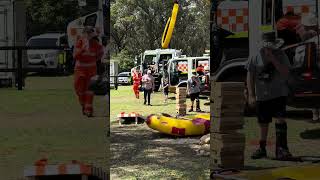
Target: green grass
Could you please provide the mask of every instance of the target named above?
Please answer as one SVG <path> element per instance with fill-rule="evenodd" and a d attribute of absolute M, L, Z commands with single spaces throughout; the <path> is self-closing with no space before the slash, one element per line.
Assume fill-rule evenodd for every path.
<path fill-rule="evenodd" d="M 115 122 L 117 114 L 121 112 L 138 112 L 145 116 L 164 112 L 173 115 L 175 114 L 175 100 L 170 100 L 168 105 L 163 105 L 163 97 L 162 93 L 157 93 L 152 95 L 152 104 L 157 106 L 150 107 L 143 105 L 143 99 L 136 100 L 130 86 L 125 87 L 120 87 L 118 91 L 114 90 L 111 91 L 111 120 L 112 124 L 111 129 L 112 134 L 111 141 L 111 174 L 115 177 L 121 179 L 168 179 L 172 178 L 183 179 L 204 179 L 209 178 L 209 157 L 203 158 L 196 156 L 192 153 L 187 145 L 179 145 L 178 141 L 185 138 L 172 139 L 159 135 L 159 133 L 151 130 L 145 125 L 137 126 L 126 126 L 120 129 Z M 310 119 L 310 112 L 303 112 L 298 109 L 298 115 L 290 115 L 288 121 L 288 138 L 290 151 L 297 156 L 311 156 L 320 157 L 320 124 L 312 124 L 306 121 Z M 257 121 L 255 117 L 246 117 L 244 129 L 242 131 L 246 135 L 245 170 L 252 170 L 301 165 L 311 163 L 309 162 L 300 163 L 292 162 L 281 162 L 268 159 L 258 160 L 251 160 L 250 156 L 257 146 L 251 142 L 259 140 L 259 131 Z M 269 141 L 275 144 L 275 133 L 274 124 L 270 124 Z M 274 145 L 268 147 L 268 155 L 274 158 Z M 202 100 L 202 109 L 209 111 L 209 106 L 203 106 L 203 103 L 208 101 Z M 172 164 L 168 158 L 176 162 Z M 156 143 L 156 141 L 165 141 L 162 143 Z M 289 109 L 289 114 L 294 110 Z M 175 97 L 171 93 L 170 97 Z"/>
<path fill-rule="evenodd" d="M 143 103 L 144 102 L 143 97 L 143 92 L 140 92 L 140 99 L 136 99 L 131 86 L 120 86 L 118 90 L 111 90 L 111 104 L 110 108 L 111 112 L 110 111 L 111 122 L 115 122 L 117 119 L 117 115 L 121 112 L 135 112 L 139 113 L 144 116 L 147 116 L 151 114 L 164 113 L 175 115 L 176 113 L 176 104 L 174 99 L 171 99 L 175 96 L 173 93 L 169 94 L 169 99 L 168 104 L 164 104 L 164 95 L 160 92 L 153 93 L 151 96 L 151 104 L 154 106 L 144 106 Z M 209 101 L 207 100 L 200 100 L 201 104 L 201 109 L 209 112 L 210 106 L 204 106 L 204 103 Z M 187 100 L 188 108 L 190 107 L 190 100 Z M 194 112 L 189 114 L 195 114 Z"/>
<path fill-rule="evenodd" d="M 49 163 L 66 163 L 72 160 L 77 160 L 103 167 L 106 169 L 105 164 L 106 155 L 104 147 L 106 143 L 104 137 L 106 125 L 104 115 L 105 115 L 106 105 L 103 98 L 99 97 L 95 97 L 95 105 L 98 117 L 90 119 L 83 117 L 75 95 L 72 88 L 72 77 L 27 77 L 26 90 L 20 91 L 13 89 L 0 89 L 0 97 L 1 101 L 0 108 L 0 119 L 1 123 L 0 130 L 0 169 L 1 179 L 17 179 L 23 177 L 23 170 L 25 166 L 33 165 L 34 161 L 44 157 L 48 158 Z"/>
<path fill-rule="evenodd" d="M 183 138 L 177 139 L 164 136 L 157 132 L 152 130 L 145 125 L 134 126 L 130 125 L 129 126 L 119 127 L 116 122 L 117 116 L 120 112 L 136 112 L 146 116 L 152 114 L 167 113 L 172 115 L 176 114 L 175 105 L 175 99 L 170 99 L 168 105 L 163 103 L 164 97 L 162 92 L 152 93 L 151 103 L 153 107 L 143 105 L 143 93 L 140 94 L 141 99 L 136 99 L 130 86 L 123 86 L 116 90 L 111 90 L 111 121 L 113 125 L 111 127 L 111 177 L 114 179 L 198 179 L 209 179 L 209 157 L 204 157 L 196 156 L 195 151 L 192 147 L 194 142 L 198 142 L 198 138 Z M 209 100 L 201 100 L 202 110 L 208 111 L 210 107 L 203 104 Z M 173 98 L 175 94 L 169 94 L 169 97 Z M 182 144 L 180 140 L 186 142 Z M 187 100 L 189 106 L 190 100 Z"/>

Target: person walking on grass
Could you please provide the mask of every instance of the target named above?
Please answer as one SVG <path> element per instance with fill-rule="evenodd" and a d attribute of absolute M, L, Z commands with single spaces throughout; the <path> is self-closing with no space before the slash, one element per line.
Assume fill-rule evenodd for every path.
<path fill-rule="evenodd" d="M 151 94 L 154 90 L 155 88 L 154 77 L 150 74 L 152 73 L 150 69 L 149 71 L 148 69 L 147 74 L 145 74 L 142 78 L 143 87 L 144 91 L 144 104 L 145 106 L 148 101 L 148 106 L 152 106 L 150 102 L 151 100 Z"/>
<path fill-rule="evenodd" d="M 139 98 L 139 85 L 140 87 L 142 77 L 139 70 L 135 69 L 133 75 L 133 90 L 135 95 L 138 100 Z"/>
<path fill-rule="evenodd" d="M 82 113 L 89 117 L 93 117 L 93 104 L 94 92 L 89 90 L 89 86 L 92 79 L 96 77 L 97 73 L 97 61 L 101 60 L 103 56 L 104 51 L 103 46 L 94 39 L 96 35 L 93 27 L 86 26 L 83 31 L 83 36 L 77 42 L 74 50 L 75 50 L 73 55 L 75 60 L 76 60 L 74 72 L 74 87 L 77 95 L 79 99 L 80 104 L 82 107 Z"/>
<path fill-rule="evenodd" d="M 200 105 L 199 94 L 200 96 L 200 82 L 199 78 L 196 74 L 196 72 L 194 72 L 193 71 L 192 76 L 187 82 L 187 87 L 188 95 L 190 96 L 191 102 L 191 107 L 189 111 L 190 112 L 194 111 L 193 110 L 194 104 L 195 99 L 196 101 L 196 110 L 197 112 L 201 112 Z"/>
<path fill-rule="evenodd" d="M 292 156 L 288 149 L 287 140 L 286 106 L 288 93 L 288 88 L 287 84 L 289 76 L 290 63 L 287 56 L 280 48 L 284 43 L 282 39 L 277 39 L 275 32 L 263 33 L 261 47 L 256 54 L 250 58 L 246 67 L 248 71 L 247 76 L 248 96 L 250 105 L 255 105 L 257 109 L 257 116 L 260 129 L 260 146 L 251 156 L 252 159 L 258 159 L 267 157 L 266 144 L 268 133 L 269 125 L 272 121 L 272 117 L 277 118 L 275 123 L 276 135 L 276 159 L 281 160 L 290 160 Z"/>
<path fill-rule="evenodd" d="M 168 75 L 166 71 L 164 71 L 162 79 L 161 83 L 162 81 L 162 85 L 163 91 L 165 98 L 164 103 L 167 103 L 168 101 L 169 85 L 169 79 Z"/>

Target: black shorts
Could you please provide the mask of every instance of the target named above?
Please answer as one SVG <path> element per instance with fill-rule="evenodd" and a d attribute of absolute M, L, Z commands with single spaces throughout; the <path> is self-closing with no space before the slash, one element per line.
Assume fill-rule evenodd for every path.
<path fill-rule="evenodd" d="M 195 101 L 194 100 L 199 98 L 200 92 L 196 93 L 190 94 L 190 97 L 191 101 Z"/>
<path fill-rule="evenodd" d="M 169 87 L 167 87 L 163 89 L 163 91 L 164 95 L 168 95 L 169 93 Z"/>
<path fill-rule="evenodd" d="M 260 124 L 264 124 L 272 122 L 272 117 L 279 118 L 285 118 L 286 116 L 286 110 L 287 98 L 285 97 L 279 97 L 277 98 L 265 101 L 257 101 L 256 107 L 257 113 L 258 121 Z"/>

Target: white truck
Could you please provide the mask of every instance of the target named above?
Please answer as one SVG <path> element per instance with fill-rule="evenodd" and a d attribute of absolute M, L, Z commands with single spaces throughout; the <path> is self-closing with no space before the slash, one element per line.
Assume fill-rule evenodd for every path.
<path fill-rule="evenodd" d="M 237 6 L 229 1 L 224 1 L 220 2 L 219 6 L 224 7 L 210 13 L 217 17 L 217 21 L 211 21 L 214 22 L 223 29 L 231 31 L 233 35 L 226 37 L 219 37 L 216 30 L 219 30 L 219 28 L 211 28 L 212 39 L 221 39 L 225 40 L 231 37 L 228 41 L 236 46 L 242 46 L 248 50 L 247 56 L 241 56 L 241 54 L 234 53 L 233 58 L 223 61 L 224 56 L 218 56 L 224 49 L 218 41 L 211 43 L 211 58 L 215 60 L 215 65 L 211 67 L 213 76 L 212 79 L 217 82 L 226 81 L 232 81 L 245 82 L 247 70 L 245 68 L 249 56 L 255 54 L 258 50 L 262 32 L 275 31 L 276 16 L 285 14 L 289 11 L 293 11 L 294 13 L 302 16 L 309 13 L 318 14 L 317 16 L 320 17 L 319 5 L 320 3 L 315 0 L 257 0 L 253 1 L 239 1 Z M 310 108 L 318 105 L 320 98 L 320 69 L 317 65 L 318 60 L 316 54 L 318 54 L 317 49 L 318 44 L 306 43 L 302 42 L 288 47 L 283 47 L 288 56 L 292 66 L 290 73 L 290 81 L 288 82 L 290 89 L 288 100 L 288 105 L 297 108 Z M 306 51 L 302 51 L 303 57 L 302 62 L 300 67 L 295 67 L 296 60 L 291 55 L 292 52 L 296 53 L 296 48 L 302 48 Z M 235 13 L 234 12 L 238 13 L 242 12 L 243 21 L 232 28 L 232 21 L 228 21 L 226 20 L 235 18 L 229 16 Z M 247 45 L 242 45 L 236 41 L 241 38 L 247 38 Z M 237 29 L 237 27 L 247 27 L 244 29 Z M 235 6 L 230 9 L 230 5 Z M 223 21 L 218 19 L 226 19 Z M 308 53 L 308 50 L 313 53 Z M 216 62 L 222 62 L 221 64 L 217 63 Z M 248 27 L 251 29 L 248 31 Z M 249 110 L 247 105 L 247 110 Z M 245 26 L 241 25 L 246 24 Z"/>
<path fill-rule="evenodd" d="M 101 0 L 99 0 L 93 5 L 97 8 L 94 9 L 97 10 L 79 18 L 74 20 L 68 24 L 67 29 L 68 41 L 69 47 L 73 48 L 78 39 L 82 36 L 82 32 L 85 26 L 91 26 L 95 28 L 95 31 L 101 41 L 104 34 L 104 19 L 103 10 L 105 1 Z"/>
<path fill-rule="evenodd" d="M 167 64 L 169 60 L 175 57 L 178 57 L 182 55 L 182 51 L 181 50 L 171 49 L 158 49 L 154 50 L 146 50 L 141 57 L 141 69 L 143 73 L 144 71 L 148 69 L 152 70 L 152 75 L 154 76 L 155 80 L 155 91 L 158 91 L 160 87 L 163 69 L 167 69 Z"/>
<path fill-rule="evenodd" d="M 195 72 L 197 68 L 201 65 L 202 65 L 207 73 L 206 72 L 204 76 L 202 76 L 201 82 L 201 94 L 208 95 L 210 94 L 209 78 L 210 66 L 210 57 L 206 55 L 205 55 L 201 57 L 176 57 L 169 60 L 168 65 L 167 71 L 169 76 L 169 91 L 171 92 L 175 92 L 176 87 L 187 87 L 187 80 L 191 77 L 193 72 Z"/>
<path fill-rule="evenodd" d="M 24 0 L 1 0 L 0 3 L 0 47 L 11 46 L 20 46 L 18 45 L 25 46 L 25 36 L 26 24 L 25 19 L 20 17 L 25 17 L 26 10 L 24 4 Z M 15 68 L 15 60 L 17 59 L 15 51 L 9 50 L 0 50 L 0 69 Z M 0 86 L 6 87 L 10 87 L 14 84 L 15 80 L 15 73 L 9 72 L 0 72 Z"/>

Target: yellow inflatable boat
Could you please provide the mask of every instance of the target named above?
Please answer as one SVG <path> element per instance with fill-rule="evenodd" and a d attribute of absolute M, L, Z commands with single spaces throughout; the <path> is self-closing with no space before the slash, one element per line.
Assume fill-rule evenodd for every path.
<path fill-rule="evenodd" d="M 202 135 L 206 134 L 210 132 L 210 114 L 200 114 L 192 116 L 188 116 L 181 118 L 177 119 L 179 118 L 172 117 L 169 115 L 163 114 L 159 116 L 155 115 L 151 115 L 147 117 L 146 123 L 150 128 L 158 131 L 165 134 L 177 136 L 193 136 Z"/>
<path fill-rule="evenodd" d="M 320 178 L 320 167 L 319 163 L 314 165 L 295 166 L 293 167 L 285 167 L 268 170 L 250 171 L 238 173 L 233 173 L 227 172 L 215 174 L 211 174 L 211 179 L 220 180 L 319 180 Z"/>

